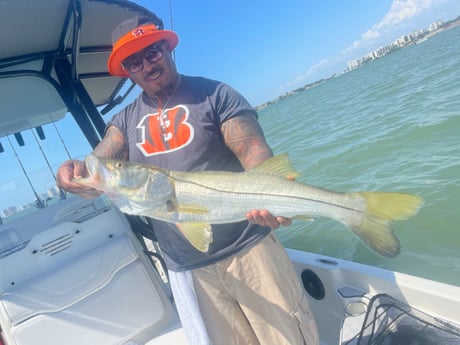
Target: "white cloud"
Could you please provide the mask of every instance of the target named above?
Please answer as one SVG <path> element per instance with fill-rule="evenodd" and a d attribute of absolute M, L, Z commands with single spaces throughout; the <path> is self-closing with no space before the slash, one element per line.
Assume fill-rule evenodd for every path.
<path fill-rule="evenodd" d="M 330 67 L 332 63 L 330 59 L 324 59 L 319 62 L 313 65 L 304 73 L 299 75 L 294 79 L 283 84 L 279 88 L 280 92 L 285 92 L 297 87 L 303 83 L 307 80 L 314 76 L 317 76 L 320 72 L 325 70 Z"/>
<path fill-rule="evenodd" d="M 385 32 L 393 31 L 397 27 L 404 23 L 406 23 L 429 9 L 433 6 L 433 0 L 394 0 L 388 13 L 384 16 L 382 20 L 362 35 L 362 40 L 365 41 L 381 37 Z M 368 34 L 372 32 L 372 36 Z"/>
<path fill-rule="evenodd" d="M 386 14 L 381 22 L 376 25 L 378 29 L 384 29 L 390 26 L 397 25 L 406 20 L 409 20 L 415 16 L 428 9 L 433 5 L 433 0 L 394 0 L 391 7 L 390 11 Z"/>
<path fill-rule="evenodd" d="M 362 36 L 362 40 L 364 41 L 368 41 L 379 38 L 381 35 L 378 30 L 369 29 L 369 30 L 365 32 Z"/>

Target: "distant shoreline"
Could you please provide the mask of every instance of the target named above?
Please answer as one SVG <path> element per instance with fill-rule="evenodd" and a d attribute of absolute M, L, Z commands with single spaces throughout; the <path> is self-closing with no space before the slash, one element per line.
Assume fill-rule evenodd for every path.
<path fill-rule="evenodd" d="M 334 78 L 350 71 L 348 69 L 342 72 L 335 73 L 329 77 L 321 79 L 305 85 L 294 90 L 286 92 L 286 93 L 270 101 L 268 101 L 259 105 L 255 106 L 255 110 L 258 111 L 263 110 L 263 109 L 275 104 L 282 100 L 287 98 L 291 96 L 304 91 L 310 89 L 319 85 L 326 81 Z M 421 43 L 438 34 L 442 32 L 458 26 L 460 26 L 460 15 L 458 17 L 452 20 L 442 23 L 437 29 L 433 31 L 429 31 L 421 35 L 416 39 L 408 45 L 416 44 Z M 386 56 L 395 50 L 388 52 L 380 57 Z M 362 64 L 358 68 L 365 64 L 374 60 L 369 60 Z M 403 49 L 404 47 L 398 48 Z"/>

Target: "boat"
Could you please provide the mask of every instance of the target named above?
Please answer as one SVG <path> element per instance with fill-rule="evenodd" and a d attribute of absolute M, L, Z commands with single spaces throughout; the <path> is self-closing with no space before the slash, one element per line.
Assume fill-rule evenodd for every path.
<path fill-rule="evenodd" d="M 177 314 L 160 248 L 146 219 L 124 215 L 105 197 L 88 200 L 60 192 L 46 201 L 34 188 L 35 204 L 20 216 L 5 218 L 0 226 L 0 345 L 107 345 L 136 345 L 188 344 Z M 44 127 L 72 118 L 76 128 L 91 148 L 97 145 L 104 132 L 105 122 L 102 116 L 124 101 L 133 87 L 128 80 L 108 75 L 106 64 L 111 48 L 111 32 L 117 24 L 137 14 L 148 15 L 162 27 L 161 19 L 145 8 L 129 0 L 1 0 L 0 8 L 0 139 L 24 145 L 23 134 L 31 130 L 39 139 L 45 136 Z M 321 345 L 408 344 L 460 344 L 460 287 L 327 256 L 286 248 L 306 292 L 319 329 Z M 27 168 L 21 165 L 24 174 L 28 176 Z M 2 145 L 0 151 L 10 150 Z"/>
<path fill-rule="evenodd" d="M 423 36 L 422 38 L 418 39 L 416 39 L 415 43 L 418 44 L 420 44 L 427 41 L 429 38 L 428 36 Z"/>

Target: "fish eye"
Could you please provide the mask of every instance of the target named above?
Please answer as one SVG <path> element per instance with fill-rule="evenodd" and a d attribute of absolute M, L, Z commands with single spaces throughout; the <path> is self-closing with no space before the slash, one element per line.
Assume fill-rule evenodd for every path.
<path fill-rule="evenodd" d="M 115 166 L 117 167 L 115 168 L 122 168 L 123 166 L 123 162 L 117 162 Z"/>

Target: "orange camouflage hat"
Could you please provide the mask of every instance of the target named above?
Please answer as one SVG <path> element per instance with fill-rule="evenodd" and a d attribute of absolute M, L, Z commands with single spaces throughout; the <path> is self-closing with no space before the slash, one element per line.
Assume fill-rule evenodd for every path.
<path fill-rule="evenodd" d="M 169 47 L 171 51 L 178 45 L 178 37 L 176 33 L 172 31 L 159 29 L 156 24 L 150 23 L 140 24 L 140 17 L 135 17 L 122 23 L 115 29 L 112 35 L 113 47 L 112 52 L 108 60 L 108 70 L 111 75 L 125 77 L 129 76 L 126 70 L 122 66 L 122 61 L 131 55 L 158 41 L 165 40 L 169 42 Z"/>

